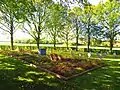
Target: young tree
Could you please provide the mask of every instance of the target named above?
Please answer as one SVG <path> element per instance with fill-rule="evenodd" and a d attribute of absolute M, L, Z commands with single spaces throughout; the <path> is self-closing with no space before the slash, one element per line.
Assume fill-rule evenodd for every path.
<path fill-rule="evenodd" d="M 47 19 L 47 15 L 46 12 L 49 6 L 51 5 L 52 1 L 53 0 L 31 0 L 31 4 L 30 2 L 27 6 L 26 4 L 27 8 L 27 12 L 28 10 L 26 17 L 26 21 L 24 23 L 23 28 L 24 26 L 24 31 L 31 35 L 36 41 L 37 43 L 37 47 L 39 50 L 40 36 L 42 32 L 45 27 L 44 28 L 45 24 L 45 20 Z"/>
<path fill-rule="evenodd" d="M 73 28 L 75 32 L 76 44 L 76 51 L 78 51 L 78 43 L 80 31 L 80 26 L 81 28 L 80 23 L 80 19 L 79 21 L 80 14 L 82 9 L 86 2 L 87 4 L 88 0 L 83 0 L 85 1 L 81 0 L 61 0 L 57 2 L 60 2 L 60 4 L 68 8 L 69 11 L 70 9 L 70 13 L 69 13 L 73 22 L 72 30 Z M 77 4 L 77 7 L 74 7 L 71 11 L 72 6 L 71 8 L 71 4 Z M 68 35 L 70 33 L 65 32 L 67 33 L 63 33 L 67 35 L 64 35 L 68 37 Z M 66 38 L 66 42 L 68 42 L 68 38 Z"/>
<path fill-rule="evenodd" d="M 55 50 L 56 48 L 57 38 L 59 37 L 60 33 L 65 22 L 64 16 L 65 16 L 66 11 L 65 7 L 64 7 L 61 5 L 57 3 L 55 4 L 53 4 L 50 8 L 48 12 L 50 14 L 48 18 L 48 21 L 46 22 L 47 26 L 46 24 L 47 30 L 47 34 L 48 32 L 53 41 L 54 47 Z"/>
<path fill-rule="evenodd" d="M 78 43 L 80 32 L 81 23 L 80 22 L 80 14 L 82 10 L 82 9 L 78 7 L 74 7 L 70 12 L 69 15 L 70 13 L 70 18 L 72 19 L 73 27 L 75 33 L 76 43 L 76 51 L 78 51 Z"/>
<path fill-rule="evenodd" d="M 119 15 L 120 11 L 120 2 L 119 1 L 109 0 L 109 1 L 105 3 L 106 4 L 101 3 L 98 5 L 97 10 L 98 17 L 100 24 L 104 27 L 101 31 L 102 33 L 102 37 L 108 39 L 110 43 L 110 52 L 112 53 L 113 44 L 116 36 L 119 34 L 120 34 L 120 13 Z"/>
<path fill-rule="evenodd" d="M 69 41 L 73 39 L 73 34 L 72 27 L 72 23 L 70 19 L 70 18 L 67 17 L 67 19 L 65 25 L 63 26 L 63 30 L 61 32 L 60 37 L 65 43 L 68 50 L 69 48 Z"/>
<path fill-rule="evenodd" d="M 13 44 L 13 35 L 19 24 L 18 21 L 19 18 L 20 20 L 20 13 L 19 12 L 21 8 L 21 4 L 20 3 L 25 1 L 21 1 L 9 0 L 1 0 L 0 3 L 1 4 L 0 9 L 0 29 L 1 29 L 10 34 L 11 42 L 11 49 L 13 50 L 14 49 Z"/>
<path fill-rule="evenodd" d="M 99 21 L 98 23 L 95 12 L 96 8 L 96 7 L 88 3 L 84 6 L 83 12 L 82 10 L 81 14 L 81 18 L 82 28 L 82 33 L 83 35 L 87 35 L 87 51 L 90 52 L 90 46 L 91 38 L 95 38 L 99 36 L 100 32 L 99 34 L 101 28 L 103 28 L 99 25 Z"/>

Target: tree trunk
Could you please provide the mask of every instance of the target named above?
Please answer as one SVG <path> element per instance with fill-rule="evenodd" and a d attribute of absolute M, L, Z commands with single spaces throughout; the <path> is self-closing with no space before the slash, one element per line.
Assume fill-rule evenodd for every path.
<path fill-rule="evenodd" d="M 88 24 L 88 52 L 90 52 L 90 29 Z"/>
<path fill-rule="evenodd" d="M 88 52 L 90 52 L 90 36 L 88 36 Z"/>
<path fill-rule="evenodd" d="M 78 51 L 78 40 L 79 36 L 78 33 L 78 29 L 77 27 L 76 34 L 77 34 L 76 39 L 76 51 Z"/>
<path fill-rule="evenodd" d="M 11 41 L 11 50 L 14 50 L 13 41 L 13 30 L 14 32 L 13 27 L 13 18 L 10 17 L 10 29 Z"/>
<path fill-rule="evenodd" d="M 110 41 L 110 52 L 112 55 L 113 51 L 112 52 L 113 45 L 113 38 L 111 38 Z"/>
<path fill-rule="evenodd" d="M 40 45 L 39 47 L 40 39 L 40 31 L 36 34 L 38 34 L 36 42 L 37 42 L 37 47 L 39 51 Z"/>
<path fill-rule="evenodd" d="M 69 49 L 68 45 L 68 41 L 66 42 L 67 50 Z"/>
<path fill-rule="evenodd" d="M 39 48 L 39 43 L 40 39 L 38 39 L 36 40 L 37 44 L 37 48 L 39 51 L 40 46 Z"/>
<path fill-rule="evenodd" d="M 53 38 L 54 50 L 56 50 L 56 36 L 57 30 L 56 32 L 56 25 L 54 29 L 53 27 L 54 31 L 55 29 L 54 33 Z"/>
<path fill-rule="evenodd" d="M 77 23 L 77 19 L 76 22 L 76 51 L 78 51 L 78 41 L 79 35 L 78 31 L 79 29 Z"/>
<path fill-rule="evenodd" d="M 13 32 L 11 32 L 11 50 L 14 50 L 13 39 Z"/>
<path fill-rule="evenodd" d="M 56 50 L 56 35 L 54 35 L 54 42 L 53 40 L 54 46 L 54 50 Z"/>
<path fill-rule="evenodd" d="M 66 34 L 66 45 L 67 49 L 69 49 L 68 44 L 69 39 L 68 38 L 68 34 Z"/>
<path fill-rule="evenodd" d="M 38 15 L 39 21 L 38 26 L 38 30 L 35 31 L 39 31 L 37 33 L 38 37 L 37 35 L 37 47 L 39 51 L 40 45 L 39 47 L 40 39 L 40 35 L 42 30 L 41 29 L 41 23 L 40 25 L 41 20 L 40 15 L 40 11 L 39 13 L 39 17 Z M 40 7 L 39 8 L 40 10 Z"/>

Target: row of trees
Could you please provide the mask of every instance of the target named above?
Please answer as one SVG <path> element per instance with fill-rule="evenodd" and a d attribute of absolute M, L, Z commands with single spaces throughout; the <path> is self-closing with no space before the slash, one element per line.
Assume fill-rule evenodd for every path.
<path fill-rule="evenodd" d="M 23 31 L 29 34 L 33 37 L 37 44 L 37 48 L 39 49 L 40 39 L 42 33 L 46 33 L 46 36 L 50 36 L 54 43 L 54 48 L 56 47 L 56 43 L 59 36 L 65 42 L 68 49 L 69 41 L 75 39 L 76 43 L 76 50 L 78 50 L 78 42 L 80 35 L 84 36 L 85 38 L 87 35 L 88 51 L 89 53 L 90 39 L 93 38 L 102 39 L 106 39 L 110 41 L 110 50 L 112 54 L 112 52 L 113 44 L 116 37 L 116 36 L 120 34 L 120 2 L 118 1 L 113 0 L 109 0 L 105 3 L 101 2 L 96 6 L 91 5 L 87 0 L 84 1 L 80 0 L 67 0 L 65 1 L 59 0 L 55 2 L 51 0 L 1 0 L 0 3 L 0 28 L 5 31 L 9 33 L 11 37 L 11 48 L 13 51 L 13 35 L 16 30 L 21 28 Z M 71 7 L 71 3 L 72 4 L 76 5 L 73 3 L 77 3 L 77 6 Z M 74 36 L 74 37 L 71 36 L 75 35 Z"/>

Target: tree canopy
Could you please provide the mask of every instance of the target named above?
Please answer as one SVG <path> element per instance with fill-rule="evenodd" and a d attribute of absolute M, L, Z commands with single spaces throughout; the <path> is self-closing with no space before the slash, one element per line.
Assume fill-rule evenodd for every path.
<path fill-rule="evenodd" d="M 69 42 L 68 44 L 69 39 L 75 41 L 76 46 L 76 50 L 78 50 L 78 46 L 80 38 L 79 36 L 83 35 L 85 39 L 87 35 L 88 51 L 89 51 L 90 44 L 90 40 L 94 38 L 101 40 L 105 39 L 109 40 L 110 44 L 110 50 L 112 54 L 112 50 L 115 39 L 116 41 L 116 36 L 120 34 L 120 2 L 116 0 L 109 0 L 105 3 L 101 2 L 97 5 L 96 6 L 91 4 L 88 0 L 56 0 L 58 1 L 52 0 L 1 0 L 0 3 L 0 28 L 5 31 L 10 33 L 11 39 L 11 45 L 13 50 L 13 44 L 14 38 L 13 40 L 13 35 L 18 26 L 23 26 L 22 29 L 25 32 L 31 35 L 36 42 L 39 50 L 40 46 L 39 48 L 40 40 L 41 35 L 42 37 L 42 33 L 47 33 L 45 34 L 51 37 L 49 38 L 53 41 L 55 49 L 57 41 L 61 40 L 61 38 L 65 40 L 62 40 L 66 43 L 67 49 Z"/>

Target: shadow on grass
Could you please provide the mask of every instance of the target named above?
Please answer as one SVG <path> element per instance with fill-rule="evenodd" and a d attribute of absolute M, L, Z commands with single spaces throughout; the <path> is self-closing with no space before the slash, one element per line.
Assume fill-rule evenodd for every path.
<path fill-rule="evenodd" d="M 57 90 L 61 88 L 61 83 L 63 86 L 63 83 L 61 82 L 53 76 L 49 74 L 42 71 L 38 71 L 38 70 L 32 67 L 27 64 L 25 64 L 17 60 L 3 56 L 0 56 L 0 90 Z"/>
<path fill-rule="evenodd" d="M 81 77 L 79 76 L 69 81 L 69 82 L 73 82 L 71 84 L 74 89 L 77 90 L 120 90 L 120 85 L 119 87 L 120 81 L 120 61 L 105 61 L 105 63 L 106 63 L 110 66 L 103 67 L 97 70 L 90 72 L 85 75 L 81 76 Z"/>
<path fill-rule="evenodd" d="M 32 67 L 28 64 L 23 63 L 17 60 L 3 56 L 0 56 L 0 90 L 120 90 L 120 85 L 119 87 L 120 79 L 120 61 L 108 60 L 104 61 L 110 66 L 103 67 L 94 71 L 88 73 L 81 76 L 78 76 L 70 80 L 66 81 L 66 84 L 63 82 L 59 80 L 53 76 L 47 73 L 36 69 Z"/>

